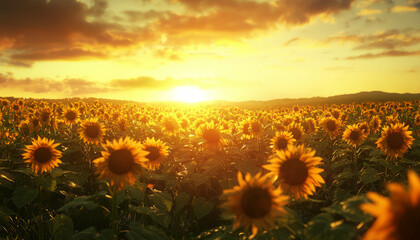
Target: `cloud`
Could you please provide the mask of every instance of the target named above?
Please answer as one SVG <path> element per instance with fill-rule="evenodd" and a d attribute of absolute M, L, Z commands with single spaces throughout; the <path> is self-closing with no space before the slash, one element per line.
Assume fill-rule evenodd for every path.
<path fill-rule="evenodd" d="M 291 45 L 291 44 L 296 42 L 300 40 L 301 39 L 296 37 L 294 38 L 293 38 L 283 44 L 283 46 L 287 46 Z"/>
<path fill-rule="evenodd" d="M 345 59 L 349 60 L 364 59 L 369 59 L 387 57 L 396 57 L 415 56 L 420 56 L 420 51 L 406 51 L 390 50 L 392 51 L 387 51 L 379 53 L 371 54 L 373 53 L 364 54 L 356 56 L 353 56 L 345 58 Z"/>
<path fill-rule="evenodd" d="M 0 51 L 7 51 L 10 57 L 9 61 L 11 65 L 20 66 L 29 66 L 36 61 L 62 59 L 107 58 L 111 52 L 146 46 L 153 51 L 162 44 L 162 36 L 166 36 L 165 46 L 176 47 L 187 45 L 210 44 L 220 41 L 239 41 L 244 38 L 252 38 L 262 32 L 277 29 L 279 25 L 300 25 L 308 23 L 315 17 L 321 17 L 330 16 L 351 8 L 355 0 L 278 0 L 270 1 L 248 0 L 163 0 L 167 5 L 164 10 L 157 9 L 158 3 L 147 3 L 156 8 L 144 11 L 127 10 L 116 18 L 109 17 L 108 1 L 104 0 L 92 0 L 90 5 L 78 0 L 1 0 L 0 5 Z M 166 58 L 179 59 L 179 54 L 167 55 L 160 50 L 155 51 Z"/>
<path fill-rule="evenodd" d="M 393 29 L 382 32 L 369 35 L 363 35 L 353 34 L 334 36 L 329 37 L 320 42 L 324 44 L 329 44 L 333 42 L 337 42 L 341 43 L 351 42 L 357 45 L 352 49 L 356 50 L 377 49 L 388 49 L 388 50 L 406 47 L 418 45 L 420 44 L 420 30 L 412 29 L 399 30 L 397 29 Z"/>
<path fill-rule="evenodd" d="M 17 54 L 11 55 L 11 60 L 28 61 L 46 60 L 63 59 L 69 59 L 73 60 L 75 59 L 98 58 L 105 58 L 106 54 L 78 48 L 72 48 L 68 49 L 51 50 L 32 52 L 28 52 Z"/>
<path fill-rule="evenodd" d="M 391 10 L 391 11 L 396 13 L 411 12 L 415 12 L 419 9 L 417 7 L 411 6 L 394 6 Z"/>
<path fill-rule="evenodd" d="M 356 15 L 360 16 L 364 16 L 377 15 L 382 13 L 382 10 L 378 9 L 363 9 Z"/>
<path fill-rule="evenodd" d="M 156 89 L 160 90 L 165 89 L 169 89 L 176 86 L 188 86 L 186 85 L 198 86 L 204 88 L 208 87 L 208 84 L 206 84 L 201 81 L 190 79 L 175 80 L 171 78 L 168 78 L 164 80 L 158 80 L 152 77 L 146 76 L 140 76 L 140 77 L 129 79 L 118 79 L 110 81 L 110 86 L 117 89 Z"/>
<path fill-rule="evenodd" d="M 88 81 L 83 79 L 65 79 L 61 81 L 43 78 L 27 78 L 19 79 L 15 78 L 12 74 L 0 74 L 0 87 L 8 89 L 16 89 L 31 93 L 62 93 L 66 95 L 73 96 L 79 96 L 77 95 L 96 93 L 106 92 L 110 90 L 107 86 L 101 86 L 96 83 L 92 81 Z"/>

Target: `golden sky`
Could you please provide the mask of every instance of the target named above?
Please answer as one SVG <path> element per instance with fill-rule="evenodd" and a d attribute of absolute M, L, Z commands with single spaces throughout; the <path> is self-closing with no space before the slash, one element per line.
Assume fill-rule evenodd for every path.
<path fill-rule="evenodd" d="M 39 98 L 96 97 L 141 101 L 190 100 L 186 95 L 197 99 L 208 100 L 216 99 L 233 101 L 324 96 L 375 90 L 383 91 L 420 93 L 420 0 L 78 0 L 0 0 L 0 96 L 30 97 Z"/>

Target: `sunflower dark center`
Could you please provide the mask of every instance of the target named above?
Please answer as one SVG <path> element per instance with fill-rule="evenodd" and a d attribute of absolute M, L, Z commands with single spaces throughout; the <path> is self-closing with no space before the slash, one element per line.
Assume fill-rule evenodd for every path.
<path fill-rule="evenodd" d="M 13 105 L 13 109 L 15 110 L 19 110 L 20 106 L 19 108 L 19 105 Z"/>
<path fill-rule="evenodd" d="M 411 206 L 403 210 L 400 214 L 400 216 L 395 219 L 396 231 L 397 238 L 395 239 L 402 240 L 406 240 L 417 239 L 420 235 L 420 228 L 418 227 L 420 222 L 420 206 L 418 203 L 417 206 Z"/>
<path fill-rule="evenodd" d="M 270 194 L 267 190 L 255 187 L 256 188 L 251 188 L 245 191 L 242 198 L 241 202 L 241 206 L 243 211 L 248 217 L 255 218 L 260 218 L 265 216 L 270 212 L 272 203 Z"/>
<path fill-rule="evenodd" d="M 354 131 L 351 131 L 350 135 L 350 139 L 354 141 L 358 140 L 360 136 L 360 132 L 356 130 L 352 130 Z"/>
<path fill-rule="evenodd" d="M 327 121 L 326 125 L 328 130 L 332 132 L 334 132 L 337 128 L 336 123 L 332 120 L 328 120 L 330 121 Z"/>
<path fill-rule="evenodd" d="M 252 131 L 257 133 L 261 131 L 261 125 L 255 122 L 251 124 L 251 127 Z"/>
<path fill-rule="evenodd" d="M 72 121 L 76 119 L 76 113 L 72 111 L 70 111 L 65 114 L 67 115 L 65 115 L 67 120 Z"/>
<path fill-rule="evenodd" d="M 111 153 L 108 160 L 108 166 L 110 170 L 111 171 L 115 174 L 119 175 L 121 174 L 125 174 L 131 171 L 134 165 L 134 159 L 132 154 L 129 150 L 125 149 L 120 149 Z"/>
<path fill-rule="evenodd" d="M 400 149 L 404 144 L 404 138 L 402 134 L 403 133 L 398 132 L 394 132 L 390 134 L 387 137 L 386 141 L 388 146 L 392 149 Z"/>
<path fill-rule="evenodd" d="M 41 114 L 41 118 L 43 122 L 47 121 L 49 118 L 50 114 L 48 112 L 44 112 Z"/>
<path fill-rule="evenodd" d="M 85 134 L 88 138 L 95 139 L 99 137 L 100 135 L 100 128 L 96 123 L 95 125 L 91 125 L 87 126 L 85 130 Z"/>
<path fill-rule="evenodd" d="M 204 130 L 203 137 L 207 142 L 207 143 L 211 144 L 215 144 L 219 143 L 221 137 L 218 131 L 214 129 L 209 129 L 205 131 Z"/>
<path fill-rule="evenodd" d="M 251 134 L 250 133 L 249 128 L 250 127 L 248 123 L 247 123 L 243 125 L 243 133 L 247 135 Z"/>
<path fill-rule="evenodd" d="M 154 146 L 149 146 L 144 149 L 150 153 L 146 155 L 147 156 L 145 157 L 151 161 L 155 161 L 160 158 L 160 153 L 159 148 L 158 148 Z"/>
<path fill-rule="evenodd" d="M 41 163 L 45 163 L 51 161 L 53 155 L 50 149 L 46 147 L 40 147 L 36 149 L 33 156 L 34 156 L 35 161 Z"/>
<path fill-rule="evenodd" d="M 165 128 L 169 131 L 174 131 L 175 129 L 175 125 L 174 123 L 170 121 L 166 121 L 165 124 Z"/>
<path fill-rule="evenodd" d="M 308 176 L 308 168 L 305 163 L 299 160 L 295 159 L 289 159 L 291 160 L 286 160 L 282 165 L 280 169 L 280 172 L 285 182 L 286 183 L 290 185 L 299 185 L 303 184 L 306 180 Z"/>
<path fill-rule="evenodd" d="M 290 131 L 292 134 L 294 139 L 298 140 L 297 141 L 301 138 L 302 134 L 302 133 L 299 129 L 294 127 L 295 128 L 291 128 Z"/>
<path fill-rule="evenodd" d="M 278 139 L 276 143 L 277 149 L 282 150 L 287 148 L 288 142 L 286 139 L 282 138 L 281 138 L 279 139 Z"/>

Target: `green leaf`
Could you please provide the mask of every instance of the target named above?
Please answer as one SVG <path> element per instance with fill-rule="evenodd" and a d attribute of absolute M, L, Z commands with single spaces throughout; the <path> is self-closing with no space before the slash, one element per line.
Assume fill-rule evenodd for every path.
<path fill-rule="evenodd" d="M 201 185 L 201 184 L 205 184 L 209 182 L 209 175 L 206 173 L 196 173 L 192 175 L 192 180 L 195 186 L 197 187 Z"/>
<path fill-rule="evenodd" d="M 340 203 L 336 202 L 329 207 L 325 208 L 323 208 L 323 210 L 333 214 L 338 214 L 342 216 L 346 219 L 350 221 L 357 222 L 367 222 L 371 220 L 372 218 L 371 216 L 365 213 L 360 209 L 360 205 L 363 203 L 367 203 L 368 201 L 366 197 L 364 196 L 354 196 Z"/>
<path fill-rule="evenodd" d="M 167 192 L 157 192 L 150 196 L 150 197 L 153 202 L 158 209 L 167 210 L 165 211 L 170 212 L 172 207 L 173 201 L 171 194 L 170 194 Z"/>
<path fill-rule="evenodd" d="M 73 223 L 71 218 L 66 215 L 62 214 L 60 214 L 48 221 L 48 227 L 53 239 L 62 240 L 72 239 L 74 229 L 73 228 Z"/>
<path fill-rule="evenodd" d="M 112 240 L 116 239 L 114 237 L 114 231 L 111 229 L 102 229 L 99 235 L 96 239 L 97 240 Z"/>
<path fill-rule="evenodd" d="M 307 239 L 316 240 L 324 240 L 328 234 L 330 229 L 330 223 L 334 220 L 331 214 L 327 213 L 321 213 L 313 218 L 308 224 L 307 228 L 305 230 L 305 235 Z"/>
<path fill-rule="evenodd" d="M 353 238 L 355 234 L 355 227 L 347 224 L 344 224 L 343 221 L 337 221 L 333 222 L 334 220 L 331 214 L 327 213 L 321 213 L 313 218 L 308 224 L 308 226 L 305 230 L 305 235 L 307 239 L 316 240 L 349 240 Z"/>
<path fill-rule="evenodd" d="M 0 222 L 3 226 L 4 225 L 8 224 L 11 215 L 15 215 L 15 213 L 11 210 L 5 206 L 0 205 Z"/>
<path fill-rule="evenodd" d="M 89 210 L 95 209 L 98 205 L 91 200 L 90 201 L 91 196 L 81 196 L 66 204 L 56 211 L 63 211 L 67 210 L 71 208 L 82 207 L 84 207 Z"/>
<path fill-rule="evenodd" d="M 12 200 L 16 207 L 21 208 L 25 206 L 34 200 L 35 200 L 39 193 L 39 190 L 37 189 L 30 189 L 25 186 L 21 185 L 21 186 L 16 187 L 13 193 Z"/>
<path fill-rule="evenodd" d="M 138 222 L 132 222 L 129 227 L 129 230 L 126 235 L 128 240 L 136 240 L 140 239 L 149 240 L 167 240 L 169 239 L 162 229 L 159 228 L 154 226 L 145 226 Z"/>
<path fill-rule="evenodd" d="M 149 214 L 149 215 L 153 220 L 154 222 L 158 223 L 158 224 L 166 229 L 167 229 L 171 221 L 171 217 L 168 213 L 156 210 Z"/>
<path fill-rule="evenodd" d="M 377 170 L 373 168 L 369 167 L 367 168 L 366 168 L 360 172 L 360 177 L 362 181 L 366 184 L 372 183 L 378 181 L 380 178 Z"/>
<path fill-rule="evenodd" d="M 87 228 L 73 235 L 72 239 L 75 240 L 87 240 L 94 239 L 98 234 L 96 229 L 92 225 L 92 227 Z"/>
<path fill-rule="evenodd" d="M 175 209 L 176 213 L 180 213 L 183 208 L 190 203 L 190 200 L 191 198 L 189 194 L 184 192 L 180 192 L 182 193 L 179 193 L 176 200 Z"/>
<path fill-rule="evenodd" d="M 200 219 L 204 217 L 209 214 L 214 205 L 212 202 L 206 200 L 205 198 L 200 197 L 195 199 L 194 199 L 192 204 L 193 210 L 193 212 L 197 219 Z"/>

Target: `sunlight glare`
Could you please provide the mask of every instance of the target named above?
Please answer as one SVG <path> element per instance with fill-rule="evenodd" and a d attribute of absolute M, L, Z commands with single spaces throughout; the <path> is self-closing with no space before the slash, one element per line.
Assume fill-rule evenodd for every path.
<path fill-rule="evenodd" d="M 174 87 L 172 90 L 172 97 L 173 101 L 179 101 L 191 103 L 199 102 L 203 101 L 207 99 L 206 96 L 205 92 L 198 87 L 194 86 L 177 86 L 179 87 Z"/>

